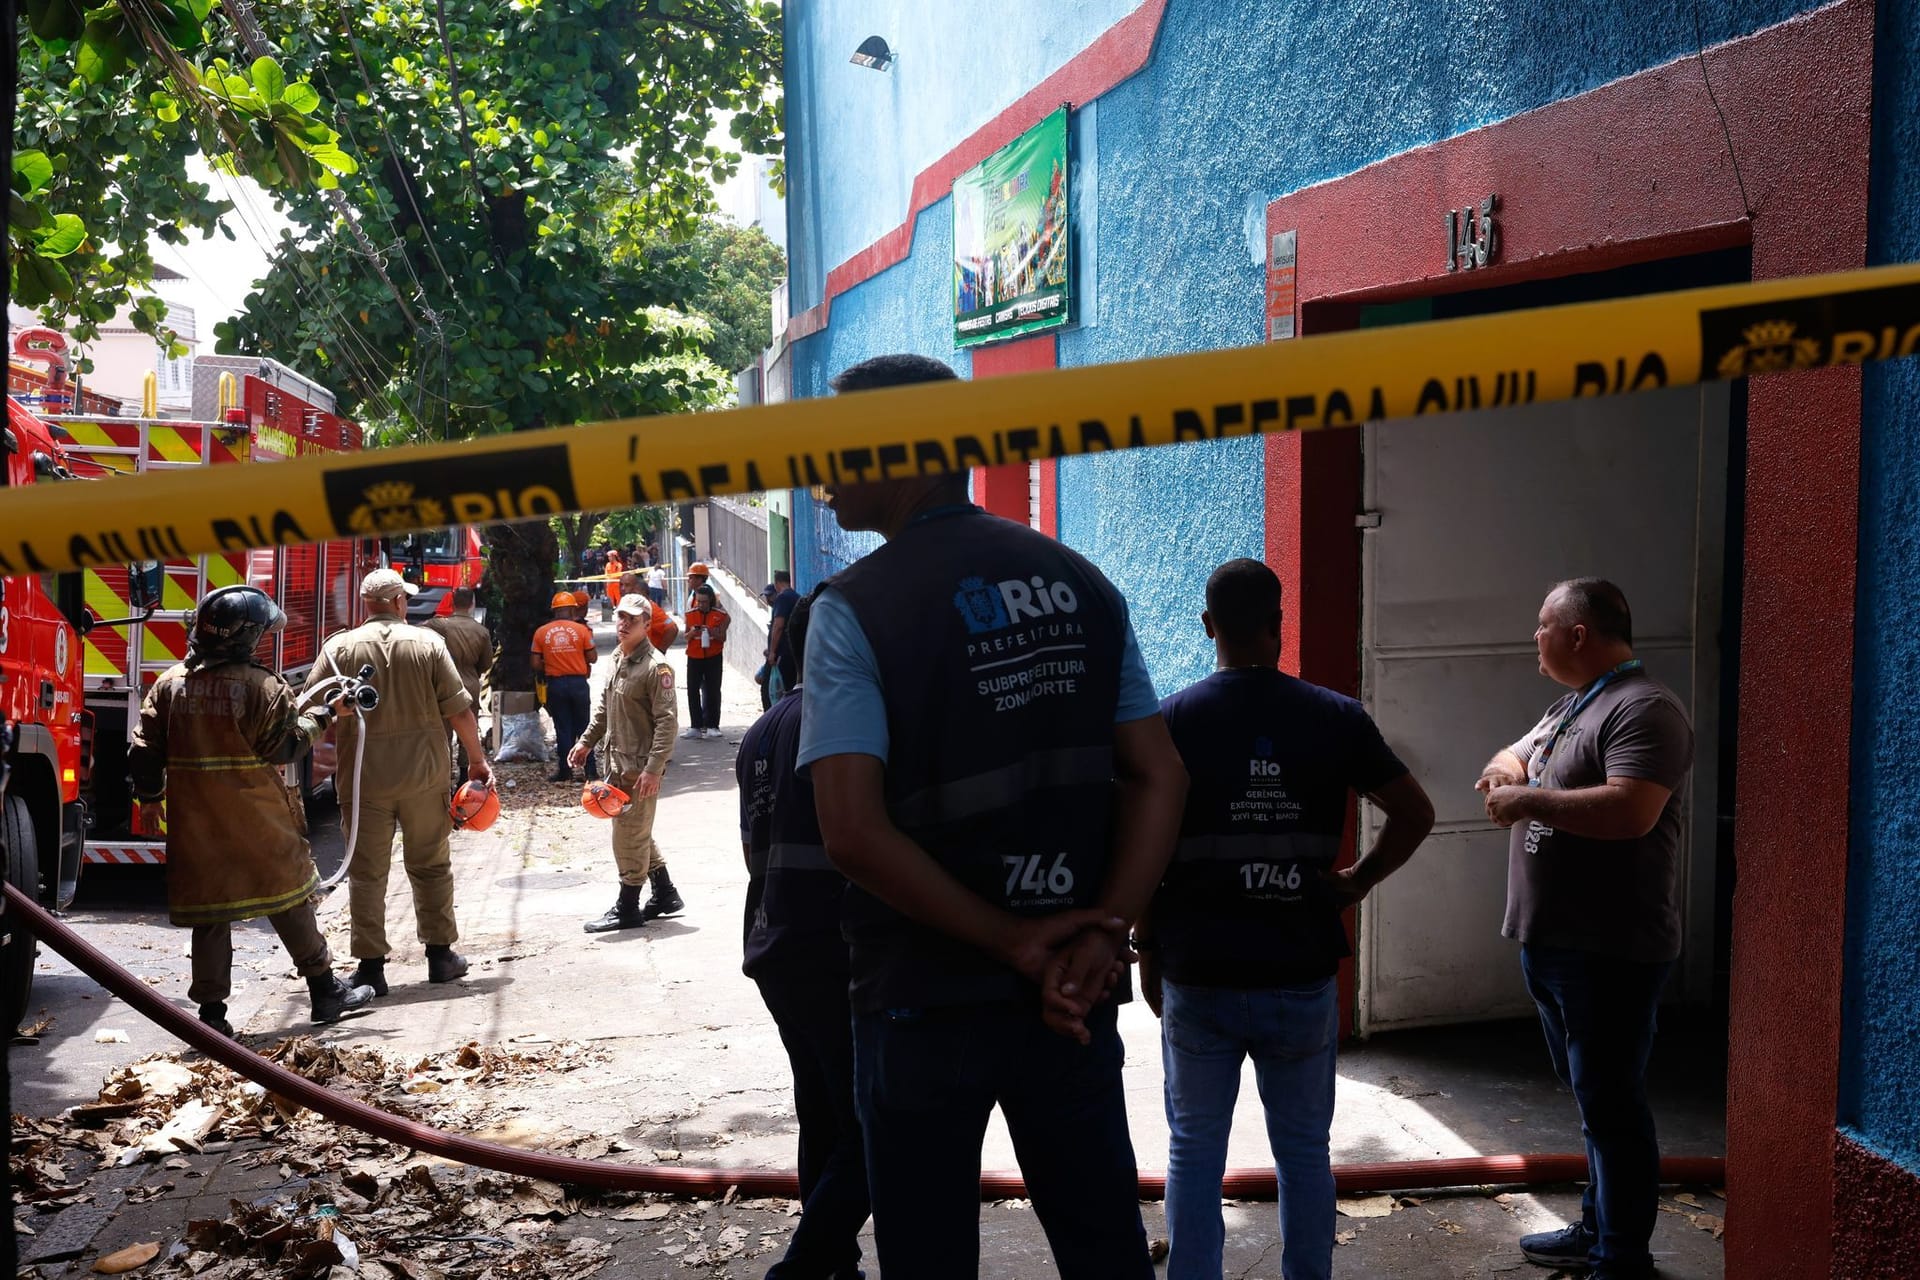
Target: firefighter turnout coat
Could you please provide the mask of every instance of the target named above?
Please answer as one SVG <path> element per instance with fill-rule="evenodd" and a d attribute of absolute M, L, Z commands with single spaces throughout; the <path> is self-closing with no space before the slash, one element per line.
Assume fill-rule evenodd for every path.
<path fill-rule="evenodd" d="M 192 669 L 181 663 L 161 674 L 145 697 L 129 758 L 135 794 L 147 802 L 166 797 L 169 916 L 175 925 L 192 926 L 266 917 L 296 906 L 317 891 L 318 875 L 309 849 L 301 800 L 282 778 L 279 766 L 301 758 L 325 729 L 324 716 L 299 714 L 294 693 L 279 675 L 249 662 L 233 661 Z"/>

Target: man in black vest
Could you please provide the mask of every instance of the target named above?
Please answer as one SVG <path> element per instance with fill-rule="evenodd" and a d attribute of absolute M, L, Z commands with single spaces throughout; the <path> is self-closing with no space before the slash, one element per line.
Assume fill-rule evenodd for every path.
<path fill-rule="evenodd" d="M 745 906 L 743 971 L 756 982 L 790 1059 L 799 1132 L 798 1171 L 803 1209 L 784 1258 L 767 1272 L 767 1280 L 853 1280 L 860 1275 L 858 1234 L 870 1215 L 866 1169 L 855 1098 L 847 947 L 838 926 L 847 882 L 826 857 L 810 783 L 796 768 L 803 704 L 797 688 L 748 728 L 736 762 L 743 842 L 749 877 Z M 798 672 L 803 676 L 809 604 L 803 598 L 788 618 L 787 634 Z"/>
<path fill-rule="evenodd" d="M 1334 1247 L 1335 1185 L 1328 1157 L 1338 1033 L 1337 969 L 1350 950 L 1340 914 L 1407 861 L 1433 826 L 1432 804 L 1357 701 L 1281 673 L 1281 583 L 1260 561 L 1237 558 L 1218 567 L 1207 581 L 1202 625 L 1214 643 L 1218 671 L 1161 704 L 1168 728 L 1192 779 L 1179 846 L 1149 915 L 1136 929 L 1144 994 L 1163 1021 L 1166 1108 L 1171 1135 L 1166 1201 L 1170 1246 L 1167 1280 L 1220 1280 L 1223 1254 L 1222 1181 L 1243 1060 L 1252 1057 L 1276 1169 L 1284 1280 L 1328 1280 Z M 1387 818 L 1372 848 L 1349 868 L 1335 872 L 1352 792 L 1369 796 Z"/>
<path fill-rule="evenodd" d="M 851 959 L 857 1098 L 866 1144 L 881 1270 L 925 1280 L 977 1275 L 980 1144 L 997 1102 L 1063 1280 L 1147 1280 L 1152 1274 L 1137 1202 L 1137 1175 L 1126 1119 L 1115 1003 L 1107 999 L 1127 922 L 1145 908 L 1172 851 L 1187 786 L 1119 594 L 1091 563 L 1051 539 L 971 506 L 963 472 L 829 489 L 842 528 L 881 532 L 888 541 L 817 592 L 811 612 L 799 764 L 810 769 L 827 852 L 851 881 L 844 914 Z M 955 377 L 944 364 L 913 355 L 864 361 L 832 381 L 840 393 Z"/>

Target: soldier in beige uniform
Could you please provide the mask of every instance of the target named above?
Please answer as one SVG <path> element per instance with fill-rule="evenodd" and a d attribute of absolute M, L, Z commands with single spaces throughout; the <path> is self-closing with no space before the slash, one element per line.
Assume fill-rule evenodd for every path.
<path fill-rule="evenodd" d="M 369 682 L 380 694 L 377 708 L 342 723 L 337 780 L 343 825 L 351 832 L 358 821 L 349 874 L 353 955 L 360 961 L 353 980 L 386 995 L 386 893 L 396 826 L 401 834 L 405 869 L 412 887 L 419 939 L 425 944 L 430 982 L 450 982 L 466 974 L 469 962 L 451 947 L 457 939 L 450 851 L 449 754 L 446 725 L 450 722 L 472 761 L 467 777 L 473 782 L 492 782 L 469 696 L 444 642 L 434 633 L 405 623 L 405 598 L 416 590 L 391 569 L 376 569 L 364 578 L 360 593 L 370 616 L 365 624 L 328 641 L 308 680 L 308 688 L 336 672 L 354 676 L 364 665 L 373 667 Z"/>
<path fill-rule="evenodd" d="M 331 958 L 311 901 L 319 886 L 300 799 L 281 776 L 281 767 L 300 759 L 347 705 L 319 706 L 303 713 L 283 678 L 250 660 L 261 638 L 285 625 L 284 613 L 258 588 L 234 585 L 208 593 L 193 613 L 187 660 L 163 673 L 146 694 L 128 758 L 138 808 L 136 827 L 149 830 L 163 800 L 167 809 L 167 883 L 170 920 L 193 929 L 189 998 L 198 1003 L 201 1022 L 230 1037 L 226 1003 L 231 992 L 232 922 L 266 917 L 309 985 L 314 1022 L 332 1022 L 371 1000 L 372 990 L 348 986 L 331 972 Z"/>
<path fill-rule="evenodd" d="M 637 927 L 650 919 L 679 912 L 684 905 L 672 882 L 651 831 L 662 777 L 672 750 L 678 725 L 672 668 L 657 656 L 646 634 L 652 608 L 644 596 L 625 596 L 615 611 L 615 629 L 619 647 L 591 722 L 569 757 L 569 766 L 578 768 L 590 751 L 605 740 L 605 777 L 632 798 L 631 808 L 612 820 L 612 843 L 620 881 L 619 896 L 613 908 L 583 927 L 590 933 Z M 643 910 L 639 903 L 640 889 L 650 881 L 653 891 Z"/>
<path fill-rule="evenodd" d="M 452 591 L 451 610 L 447 615 L 431 617 L 420 625 L 440 636 L 447 647 L 477 716 L 481 703 L 481 679 L 490 670 L 494 659 L 494 642 L 485 625 L 473 618 L 474 593 L 471 587 L 461 586 Z M 464 779 L 471 763 L 463 742 L 459 742 L 456 735 L 454 764 L 455 784 Z"/>

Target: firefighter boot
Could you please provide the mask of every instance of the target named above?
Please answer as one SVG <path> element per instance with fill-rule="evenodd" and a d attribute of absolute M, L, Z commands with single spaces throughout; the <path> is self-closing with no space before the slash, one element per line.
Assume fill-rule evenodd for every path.
<path fill-rule="evenodd" d="M 359 959 L 355 970 L 349 982 L 349 986 L 370 988 L 375 997 L 385 997 L 389 990 L 384 972 L 385 957 Z"/>
<path fill-rule="evenodd" d="M 649 877 L 652 892 L 642 912 L 644 918 L 649 919 L 675 914 L 684 909 L 684 902 L 673 885 L 665 867 L 656 867 L 650 872 Z"/>
<path fill-rule="evenodd" d="M 431 944 L 425 947 L 429 981 L 433 983 L 445 983 L 457 980 L 469 971 L 470 965 L 466 958 L 453 950 L 449 944 Z"/>
<path fill-rule="evenodd" d="M 310 993 L 312 1021 L 317 1024 L 326 1024 L 338 1021 L 347 1013 L 364 1008 L 376 995 L 371 985 L 352 985 L 330 972 L 307 978 Z"/>
<path fill-rule="evenodd" d="M 233 1027 L 226 1017 L 227 1006 L 220 1002 L 210 1002 L 199 1006 L 198 1017 L 202 1023 L 227 1038 L 234 1038 L 236 1034 Z"/>
<path fill-rule="evenodd" d="M 617 902 L 600 917 L 586 922 L 583 927 L 586 933 L 598 933 L 639 927 L 645 924 L 648 918 L 642 911 L 639 900 L 641 886 L 623 884 L 619 886 Z"/>

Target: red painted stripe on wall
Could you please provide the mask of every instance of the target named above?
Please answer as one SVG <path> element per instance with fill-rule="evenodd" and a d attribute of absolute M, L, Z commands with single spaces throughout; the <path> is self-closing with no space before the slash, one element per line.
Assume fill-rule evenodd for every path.
<path fill-rule="evenodd" d="M 1903 1280 L 1914 1273 L 1916 1258 L 1920 1258 L 1920 1176 L 1843 1135 L 1836 1135 L 1833 1209 L 1834 1227 L 1832 1275 L 1850 1280 Z"/>
<path fill-rule="evenodd" d="M 1058 367 L 1057 335 L 1050 332 L 1032 337 L 978 348 L 973 353 L 973 375 L 977 379 L 1054 369 Z M 1029 469 L 1026 464 L 1015 463 L 999 466 L 973 469 L 975 503 L 994 514 L 1024 524 L 1029 523 Z"/>
<path fill-rule="evenodd" d="M 1848 268 L 1865 262 L 1874 29 L 1873 0 L 1844 0 L 1741 39 L 1290 195 L 1269 206 L 1269 231 L 1298 230 L 1301 325 L 1317 331 L 1354 324 L 1357 300 L 1402 298 L 1551 277 L 1750 242 L 1755 278 Z M 1740 715 L 1729 1083 L 1727 1274 L 1783 1280 L 1826 1280 L 1835 1225 L 1835 1142 L 1848 833 L 1827 803 L 1849 780 L 1860 418 L 1859 371 L 1835 369 L 1753 382 L 1750 388 Z M 1316 680 L 1316 633 L 1339 642 L 1318 647 L 1336 659 L 1354 623 L 1352 604 L 1313 609 L 1313 514 L 1303 495 L 1328 488 L 1312 465 L 1310 442 L 1345 432 L 1268 441 L 1268 558 L 1303 598 L 1301 673 Z M 1443 272 L 1440 213 L 1492 192 L 1504 201 L 1505 262 L 1464 275 Z M 1741 209 L 1727 138 L 1739 154 L 1753 213 Z M 1726 115 L 1725 131 L 1702 78 L 1704 64 Z"/>
<path fill-rule="evenodd" d="M 828 273 L 824 301 L 791 319 L 786 340 L 797 341 L 827 328 L 833 298 L 910 257 L 917 215 L 950 193 L 954 179 L 1029 129 L 1064 102 L 1078 104 L 1095 99 L 1145 67 L 1165 14 L 1167 0 L 1146 0 L 1052 74 L 917 175 L 904 221 Z"/>

